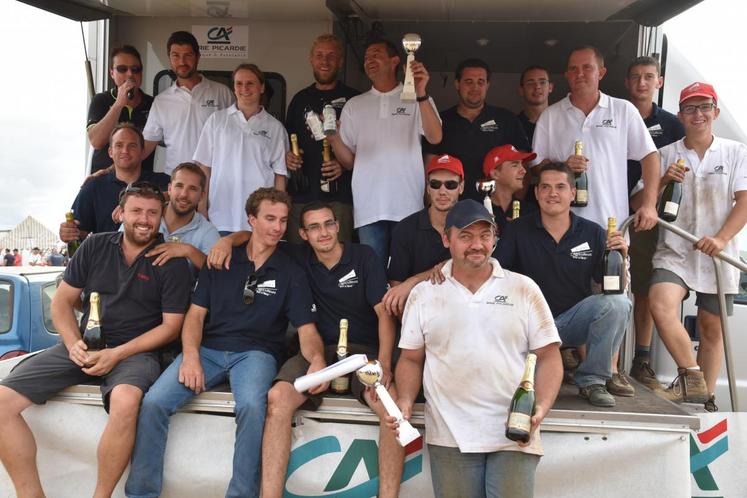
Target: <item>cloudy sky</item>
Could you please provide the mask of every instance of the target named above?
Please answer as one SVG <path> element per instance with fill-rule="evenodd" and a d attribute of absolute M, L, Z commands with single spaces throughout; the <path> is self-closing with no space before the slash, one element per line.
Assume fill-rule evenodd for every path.
<path fill-rule="evenodd" d="M 11 228 L 31 214 L 54 231 L 73 200 L 84 174 L 87 142 L 84 134 L 87 102 L 83 47 L 79 24 L 12 0 L 0 0 L 0 46 L 4 47 L 3 54 L 3 77 L 0 82 L 0 229 Z M 722 99 L 739 122 L 747 122 L 747 99 L 742 98 L 747 70 L 735 57 L 734 47 L 742 47 L 743 20 L 747 17 L 747 6 L 732 0 L 706 0 L 664 26 L 671 43 L 684 51 L 706 78 L 715 83 Z"/>

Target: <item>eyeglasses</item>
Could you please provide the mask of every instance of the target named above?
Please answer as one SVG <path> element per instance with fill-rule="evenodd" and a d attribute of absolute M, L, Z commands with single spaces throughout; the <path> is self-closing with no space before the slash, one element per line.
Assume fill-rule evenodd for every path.
<path fill-rule="evenodd" d="M 684 114 L 692 114 L 699 110 L 703 113 L 706 113 L 717 107 L 715 103 L 704 103 L 699 105 L 689 105 L 681 106 L 680 112 Z"/>
<path fill-rule="evenodd" d="M 136 74 L 138 74 L 142 72 L 142 66 L 136 65 L 130 66 L 122 64 L 123 65 L 120 65 L 114 66 L 114 70 L 119 73 L 122 74 L 126 73 L 129 69 L 131 73 Z"/>
<path fill-rule="evenodd" d="M 254 301 L 257 286 L 258 282 L 258 278 L 255 272 L 252 272 L 247 278 L 244 286 L 243 293 L 243 300 L 246 305 L 251 305 Z"/>
<path fill-rule="evenodd" d="M 430 179 L 428 183 L 430 188 L 436 190 L 440 189 L 442 185 L 446 187 L 447 190 L 456 190 L 459 186 L 459 181 L 453 180 L 442 181 L 434 179 Z"/>
<path fill-rule="evenodd" d="M 312 233 L 316 233 L 321 231 L 322 227 L 328 231 L 334 231 L 337 227 L 337 220 L 326 220 L 323 224 L 315 223 L 302 228 L 307 232 Z"/>
<path fill-rule="evenodd" d="M 120 192 L 120 203 L 127 195 L 136 194 L 143 194 L 152 196 L 158 198 L 162 204 L 165 203 L 165 198 L 160 188 L 154 183 L 147 181 L 138 181 L 130 184 Z"/>

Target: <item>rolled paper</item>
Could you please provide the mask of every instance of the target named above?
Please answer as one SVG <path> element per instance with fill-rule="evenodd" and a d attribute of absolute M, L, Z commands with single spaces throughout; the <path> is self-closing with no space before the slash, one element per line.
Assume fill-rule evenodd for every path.
<path fill-rule="evenodd" d="M 366 354 L 356 354 L 330 365 L 323 369 L 297 378 L 294 382 L 294 388 L 300 393 L 305 392 L 324 383 L 329 382 L 336 378 L 350 373 L 357 370 L 367 364 L 368 360 Z"/>

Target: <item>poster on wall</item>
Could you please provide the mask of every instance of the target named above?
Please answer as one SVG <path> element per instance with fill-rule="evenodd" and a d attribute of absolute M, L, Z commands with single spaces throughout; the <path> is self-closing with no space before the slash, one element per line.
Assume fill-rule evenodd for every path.
<path fill-rule="evenodd" d="M 192 25 L 192 32 L 198 42 L 201 54 L 201 58 L 227 58 L 244 59 L 248 58 L 248 43 L 249 31 L 247 25 L 215 24 L 217 25 Z"/>

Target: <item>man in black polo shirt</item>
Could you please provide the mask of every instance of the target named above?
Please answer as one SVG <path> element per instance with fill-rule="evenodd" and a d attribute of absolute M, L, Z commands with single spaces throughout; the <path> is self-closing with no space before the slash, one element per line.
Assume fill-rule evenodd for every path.
<path fill-rule="evenodd" d="M 352 241 L 353 225 L 351 180 L 353 171 L 343 169 L 334 157 L 327 164 L 322 161 L 322 141 L 317 141 L 306 124 L 305 116 L 308 111 L 312 111 L 321 116 L 324 106 L 329 104 L 334 108 L 338 119 L 341 111 L 348 99 L 361 93 L 336 80 L 344 59 L 343 45 L 337 36 L 324 34 L 317 37 L 313 42 L 309 59 L 313 72 L 315 82 L 297 93 L 290 102 L 286 118 L 286 126 L 288 133 L 297 135 L 300 149 L 303 155 L 299 157 L 288 151 L 286 155 L 286 164 L 291 173 L 287 188 L 293 199 L 293 204 L 289 218 L 287 238 L 290 242 L 301 243 L 302 239 L 298 235 L 298 223 L 300 213 L 306 203 L 319 200 L 330 203 L 340 226 L 339 238 L 343 241 Z M 336 182 L 338 190 L 334 192 L 321 192 L 320 181 L 323 177 Z M 308 182 L 307 186 L 294 182 L 294 175 L 303 175 Z"/>
<path fill-rule="evenodd" d="M 387 311 L 396 316 L 402 316 L 409 292 L 420 282 L 433 278 L 439 281 L 443 278 L 439 270 L 442 264 L 451 257 L 449 249 L 444 246 L 442 238 L 447 213 L 455 205 L 464 189 L 464 170 L 461 161 L 455 157 L 445 154 L 431 158 L 426 169 L 428 207 L 409 216 L 400 221 L 393 231 L 387 275 L 391 286 L 382 300 Z"/>
<path fill-rule="evenodd" d="M 522 100 L 522 109 L 517 116 L 528 139 L 528 144 L 532 143 L 536 123 L 540 115 L 549 105 L 549 94 L 554 90 L 554 85 L 550 80 L 550 75 L 548 70 L 544 67 L 535 65 L 526 68 L 521 74 L 518 92 Z"/>
<path fill-rule="evenodd" d="M 114 128 L 110 137 L 109 155 L 114 162 L 114 170 L 91 179 L 81 188 L 72 206 L 76 222 L 61 222 L 59 233 L 60 239 L 65 242 L 84 238 L 90 233 L 95 233 L 117 231 L 121 222 L 119 221 L 121 214 L 118 201 L 120 192 L 129 184 L 138 181 L 148 181 L 156 184 L 164 191 L 168 188 L 169 179 L 167 175 L 142 169 L 140 156 L 144 146 L 144 140 L 141 131 L 131 123 L 118 123 Z"/>
<path fill-rule="evenodd" d="M 615 406 L 615 398 L 607 391 L 606 382 L 612 377 L 611 360 L 613 355 L 619 348 L 630 316 L 631 303 L 624 294 L 610 295 L 592 294 L 590 280 L 601 281 L 605 246 L 627 253 L 627 245 L 621 233 L 617 232 L 606 240 L 605 231 L 597 224 L 576 215 L 570 211 L 570 204 L 575 195 L 574 176 L 565 163 L 546 163 L 540 168 L 539 182 L 535 189 L 540 209 L 538 213 L 522 217 L 507 225 L 498 245 L 496 256 L 502 266 L 530 277 L 538 284 L 551 309 L 560 336 L 566 346 L 586 345 L 587 355 L 575 371 L 574 379 L 580 390 L 579 394 L 593 405 L 605 407 Z"/>
<path fill-rule="evenodd" d="M 108 154 L 110 134 L 118 122 L 132 122 L 141 132 L 144 127 L 154 98 L 144 93 L 141 88 L 143 67 L 140 55 L 136 48 L 128 45 L 112 48 L 110 60 L 110 76 L 115 86 L 108 91 L 96 94 L 91 101 L 88 112 L 87 133 L 90 144 L 94 149 L 91 165 L 91 173 L 106 168 L 112 164 L 112 159 Z M 154 154 L 152 153 L 142 162 L 143 170 L 153 171 Z"/>
<path fill-rule="evenodd" d="M 182 338 L 183 351 L 150 389 L 142 404 L 131 470 L 125 489 L 127 496 L 157 496 L 161 494 L 164 456 L 170 416 L 197 394 L 229 380 L 235 401 L 236 429 L 232 477 L 226 492 L 227 497 L 259 496 L 260 449 L 267 402 L 267 393 L 276 374 L 279 360 L 285 353 L 285 335 L 289 320 L 298 329 L 302 353 L 309 363 L 306 374 L 325 367 L 322 341 L 315 327 L 316 311 L 305 274 L 290 257 L 275 249 L 286 228 L 290 199 L 287 194 L 273 188 L 260 188 L 249 196 L 246 205 L 247 220 L 253 228 L 253 236 L 250 241 L 234 249 L 230 269 L 221 271 L 203 266 L 185 322 Z"/>
<path fill-rule="evenodd" d="M 122 198 L 124 232 L 96 234 L 86 239 L 69 263 L 51 304 L 52 318 L 63 342 L 23 362 L 0 383 L 0 458 L 13 481 L 19 496 L 44 496 L 36 465 L 36 448 L 32 433 L 20 413 L 33 403 L 42 404 L 67 386 L 100 379 L 104 405 L 110 414 L 98 448 L 98 479 L 94 496 L 110 496 L 129 461 L 135 436 L 137 415 L 142 397 L 161 372 L 156 351 L 179 335 L 190 293 L 189 267 L 183 258 L 176 258 L 161 266 L 153 266 L 154 257 L 145 257 L 146 252 L 163 240 L 158 231 L 164 198 L 152 185 L 138 184 L 124 192 Z M 105 336 L 106 348 L 95 352 L 88 351 L 81 337 L 90 313 L 90 294 L 95 291 L 100 295 L 100 324 Z M 83 320 L 78 324 L 73 311 L 83 291 Z"/>
<path fill-rule="evenodd" d="M 486 96 L 490 81 L 490 71 L 487 63 L 479 59 L 467 59 L 458 64 L 455 73 L 455 86 L 460 102 L 455 106 L 440 113 L 443 124 L 443 138 L 438 145 L 425 144 L 426 162 L 431 159 L 430 154 L 448 154 L 459 158 L 463 162 L 465 188 L 462 198 L 470 198 L 482 202 L 484 196 L 476 191 L 475 185 L 482 175 L 483 160 L 487 152 L 494 147 L 505 144 L 513 144 L 518 150 L 530 150 L 530 144 L 516 116 L 510 110 L 486 104 Z"/>
<path fill-rule="evenodd" d="M 650 366 L 650 348 L 653 335 L 653 318 L 649 309 L 648 296 L 649 284 L 653 270 L 652 259 L 657 246 L 658 228 L 646 231 L 630 231 L 631 287 L 634 297 L 634 320 L 636 339 L 635 354 L 631 371 L 631 376 L 652 389 L 658 390 L 661 386 Z M 658 107 L 653 101 L 656 92 L 663 84 L 659 62 L 651 57 L 639 57 L 629 64 L 625 85 L 629 93 L 630 100 L 637 108 L 658 150 L 684 137 L 684 128 L 676 116 Z M 641 162 L 628 160 L 628 185 L 629 193 L 641 178 Z"/>

